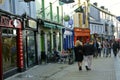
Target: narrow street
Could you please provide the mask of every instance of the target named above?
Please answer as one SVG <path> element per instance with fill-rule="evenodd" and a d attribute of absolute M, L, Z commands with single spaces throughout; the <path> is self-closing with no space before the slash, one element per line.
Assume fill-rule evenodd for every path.
<path fill-rule="evenodd" d="M 119 77 L 120 73 L 120 65 L 118 64 L 120 60 L 119 59 L 119 55 L 117 58 L 111 57 L 104 58 L 106 57 L 94 58 L 93 61 L 92 66 L 92 70 L 90 71 L 86 71 L 85 67 L 83 66 L 85 65 L 82 66 L 83 70 L 81 71 L 78 70 L 77 63 L 71 64 L 73 65 L 69 65 L 66 63 L 50 63 L 46 64 L 38 65 L 30 69 L 25 72 L 19 73 L 9 78 L 5 79 L 6 80 L 116 80 L 120 79 Z"/>

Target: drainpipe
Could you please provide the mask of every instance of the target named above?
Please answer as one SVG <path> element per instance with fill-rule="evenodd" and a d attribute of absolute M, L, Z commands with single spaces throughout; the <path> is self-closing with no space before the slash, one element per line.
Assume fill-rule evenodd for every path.
<path fill-rule="evenodd" d="M 42 19 L 45 19 L 45 12 L 44 8 L 45 8 L 44 4 L 44 0 L 42 0 Z"/>
<path fill-rule="evenodd" d="M 52 7 L 52 3 L 50 3 L 50 18 L 52 22 L 53 20 L 53 12 Z"/>
<path fill-rule="evenodd" d="M 52 3 L 50 3 L 50 20 L 53 21 L 53 14 L 52 7 Z M 51 47 L 53 50 L 53 29 L 51 27 Z M 51 51 L 52 51 L 52 50 L 51 49 Z"/>
<path fill-rule="evenodd" d="M 59 7 L 57 5 L 57 21 L 59 24 Z"/>

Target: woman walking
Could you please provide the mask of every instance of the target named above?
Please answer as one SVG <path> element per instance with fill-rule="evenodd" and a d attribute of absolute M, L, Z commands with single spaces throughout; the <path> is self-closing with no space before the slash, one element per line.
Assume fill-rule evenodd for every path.
<path fill-rule="evenodd" d="M 74 50 L 75 54 L 75 61 L 77 61 L 79 70 L 82 70 L 82 66 L 83 56 L 83 50 L 82 41 L 81 43 L 78 39 L 75 44 Z"/>

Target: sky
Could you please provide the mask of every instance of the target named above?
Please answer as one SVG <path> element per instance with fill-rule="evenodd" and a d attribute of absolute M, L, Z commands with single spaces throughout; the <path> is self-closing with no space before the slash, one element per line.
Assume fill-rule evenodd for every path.
<path fill-rule="evenodd" d="M 108 12 L 109 11 L 113 14 L 117 16 L 120 16 L 120 0 L 90 0 L 90 4 L 91 3 L 97 2 L 98 3 L 98 7 L 103 6 L 106 8 L 108 8 Z"/>

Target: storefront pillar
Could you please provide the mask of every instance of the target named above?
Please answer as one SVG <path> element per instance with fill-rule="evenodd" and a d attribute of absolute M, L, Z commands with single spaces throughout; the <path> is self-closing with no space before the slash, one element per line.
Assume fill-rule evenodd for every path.
<path fill-rule="evenodd" d="M 19 71 L 23 71 L 24 66 L 23 63 L 23 49 L 22 36 L 22 30 L 20 29 L 18 29 L 18 34 L 17 32 L 18 36 L 18 40 L 17 38 L 18 47 L 17 45 L 18 49 L 18 69 Z"/>
<path fill-rule="evenodd" d="M 38 42 L 37 47 L 37 56 L 38 54 L 37 58 L 38 64 L 40 64 L 40 60 L 41 52 L 40 53 L 41 49 L 40 42 L 41 42 L 40 37 L 40 32 L 38 32 L 37 37 L 37 44 Z"/>

